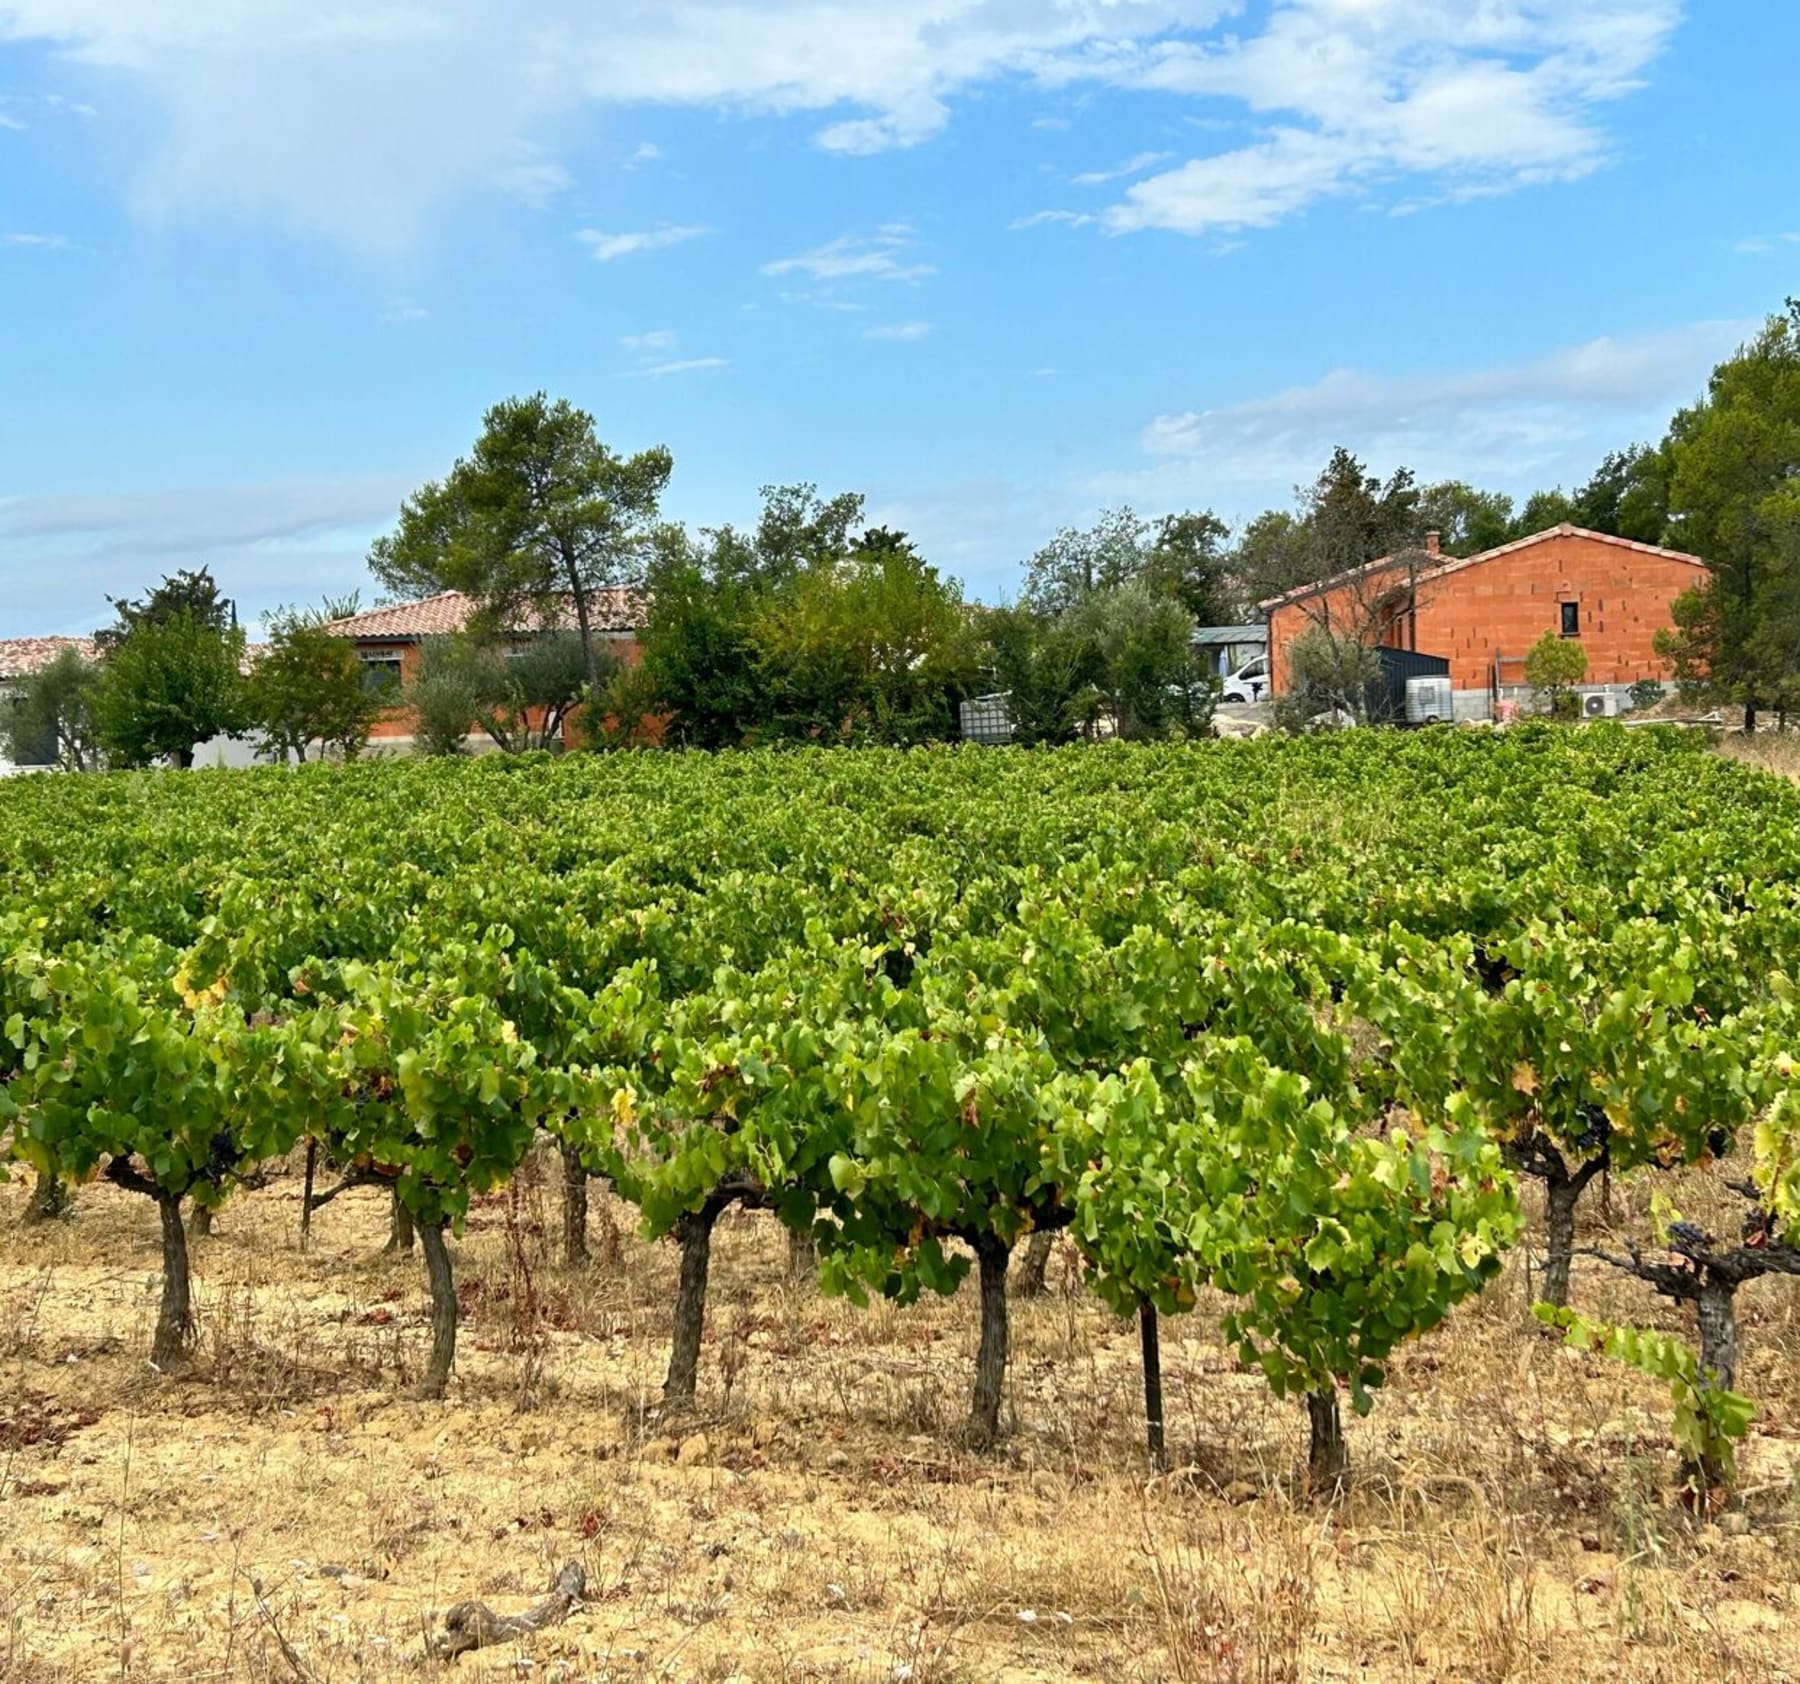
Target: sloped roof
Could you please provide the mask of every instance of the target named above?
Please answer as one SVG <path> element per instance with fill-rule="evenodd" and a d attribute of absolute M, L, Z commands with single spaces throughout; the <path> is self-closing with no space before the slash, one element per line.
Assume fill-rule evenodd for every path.
<path fill-rule="evenodd" d="M 380 607 L 330 622 L 327 628 L 332 634 L 358 640 L 415 641 L 424 637 L 453 634 L 465 630 L 479 607 L 477 600 L 464 592 L 448 591 L 413 601 Z M 628 586 L 599 590 L 589 595 L 589 621 L 595 632 L 610 633 L 635 631 L 642 623 L 642 594 Z M 572 599 L 561 602 L 551 629 L 568 632 L 579 629 Z M 544 629 L 537 611 L 528 609 L 514 630 L 529 634 Z"/>
<path fill-rule="evenodd" d="M 1415 576 L 1418 583 L 1432 582 L 1459 571 L 1520 551 L 1552 538 L 1573 536 L 1682 563 L 1705 569 L 1706 562 L 1690 554 L 1564 523 L 1464 558 L 1448 557 L 1419 568 Z M 1329 591 L 1347 583 L 1415 562 L 1427 552 L 1415 551 L 1383 556 L 1363 565 L 1299 587 L 1257 604 L 1264 612 Z"/>
<path fill-rule="evenodd" d="M 50 664 L 66 649 L 73 648 L 84 660 L 91 661 L 97 658 L 97 647 L 92 638 L 58 637 L 0 639 L 0 679 L 16 679 L 30 676 Z"/>

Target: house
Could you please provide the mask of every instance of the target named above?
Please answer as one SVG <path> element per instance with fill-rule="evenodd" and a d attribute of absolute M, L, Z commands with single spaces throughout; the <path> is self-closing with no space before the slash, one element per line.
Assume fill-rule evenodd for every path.
<path fill-rule="evenodd" d="M 0 706 L 5 705 L 21 683 L 52 663 L 65 649 L 73 649 L 87 662 L 97 658 L 98 651 L 93 639 L 69 637 L 36 637 L 28 638 L 0 639 Z M 56 744 L 47 742 L 21 758 L 24 765 L 54 764 L 56 756 Z M 16 770 L 15 764 L 0 749 L 0 775 Z"/>
<path fill-rule="evenodd" d="M 475 597 L 452 590 L 412 601 L 374 608 L 329 623 L 328 631 L 353 641 L 369 688 L 397 699 L 376 724 L 371 739 L 395 748 L 411 743 L 414 718 L 397 700 L 403 687 L 419 674 L 426 641 L 468 631 L 480 608 Z M 622 662 L 633 665 L 640 657 L 636 635 L 643 622 L 643 597 L 635 588 L 619 587 L 594 591 L 588 597 L 589 626 Z M 572 601 L 564 601 L 548 626 L 536 612 L 528 612 L 509 634 L 510 641 L 521 645 L 547 632 L 573 634 L 580 629 Z"/>
<path fill-rule="evenodd" d="M 1291 647 L 1309 629 L 1322 626 L 1335 635 L 1448 659 L 1457 718 L 1489 717 L 1497 702 L 1525 697 L 1524 656 L 1547 631 L 1580 642 L 1588 658 L 1587 686 L 1620 692 L 1639 680 L 1668 681 L 1668 666 L 1655 654 L 1654 637 L 1672 624 L 1672 603 L 1684 592 L 1706 582 L 1706 564 L 1694 556 L 1565 524 L 1463 559 L 1443 556 L 1436 533 L 1429 534 L 1423 550 L 1383 558 L 1265 602 L 1275 692 L 1286 693 Z"/>

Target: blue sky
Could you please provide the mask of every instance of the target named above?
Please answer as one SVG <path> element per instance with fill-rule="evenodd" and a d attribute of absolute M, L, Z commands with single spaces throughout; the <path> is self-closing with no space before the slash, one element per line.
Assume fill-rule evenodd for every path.
<path fill-rule="evenodd" d="M 1122 500 L 1147 513 L 1208 505 L 1230 520 L 1284 500 L 1342 441 L 1371 462 L 1513 491 L 1582 479 L 1605 449 L 1656 433 L 1721 356 L 1800 283 L 1800 208 L 1791 191 L 1800 8 L 1779 0 L 1262 0 L 181 0 L 0 0 L 0 636 L 82 631 L 107 618 L 104 601 L 181 566 L 209 565 L 247 613 L 363 583 L 362 556 L 411 486 L 449 466 L 495 398 L 543 387 L 589 408 L 617 448 L 668 443 L 677 461 L 667 512 L 699 524 L 753 518 L 760 484 L 801 480 L 856 490 L 980 597 L 1002 597 L 1048 532 Z"/>

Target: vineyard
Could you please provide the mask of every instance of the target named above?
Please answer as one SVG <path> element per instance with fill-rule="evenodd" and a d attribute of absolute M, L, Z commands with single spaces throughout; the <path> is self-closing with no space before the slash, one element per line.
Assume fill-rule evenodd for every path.
<path fill-rule="evenodd" d="M 274 1536 L 262 1567 L 226 1573 L 233 1613 L 158 1652 L 129 1563 L 130 1434 L 87 1540 L 119 1582 L 77 1594 L 66 1549 L 9 1542 L 0 1677 L 387 1678 L 428 1646 L 419 1611 L 469 1594 L 523 1607 L 572 1559 L 587 1563 L 588 1603 L 490 1651 L 536 1677 L 1243 1678 L 1387 1676 L 1382 1663 L 1326 1662 L 1197 1582 L 1196 1558 L 1250 1551 L 1235 1588 L 1265 1613 L 1296 1550 L 1355 1537 L 1355 1516 L 1408 1484 L 1386 1413 L 1482 1444 L 1528 1366 L 1581 1378 L 1588 1409 L 1507 1448 L 1511 1479 L 1562 1496 L 1571 1537 L 1602 1530 L 1591 1468 L 1635 1470 L 1609 1616 L 1644 1643 L 1642 1678 L 1767 1677 L 1800 1609 L 1794 1443 L 1800 1204 L 1800 788 L 1714 755 L 1688 733 L 1600 726 L 1053 751 L 818 751 L 397 762 L 231 774 L 30 779 L 0 789 L 0 1159 L 9 1159 L 0 1388 L 0 1515 L 58 1500 L 57 1470 L 109 1427 L 66 1370 L 112 1374 L 122 1418 L 202 1416 L 226 1443 L 162 1474 L 229 1537 L 244 1435 L 295 1426 L 468 1448 L 522 1534 L 493 1581 L 459 1579 L 456 1542 L 381 1638 L 329 1648 Z M 620 1457 L 669 1455 L 657 1478 L 711 1480 L 670 1528 L 725 1527 L 719 1481 L 790 1467 L 802 1489 L 844 1471 L 865 1443 L 876 1484 L 987 1493 L 963 1515 L 1034 1504 L 1038 1539 L 1126 1524 L 1091 1597 L 908 1593 L 832 1661 L 730 1628 L 729 1601 L 636 1646 L 594 1624 L 622 1579 L 650 1579 L 632 1517 L 651 1501 Z M 1670 1569 L 1709 1540 L 1758 1545 L 1776 1623 L 1708 1624 L 1703 1672 L 1680 1621 L 1625 1611 L 1627 1563 Z M 1509 1600 L 1479 1661 L 1427 1649 L 1450 1569 L 1383 1594 L 1419 1626 L 1388 1654 L 1396 1677 L 1548 1677 L 1549 1623 Z M 296 1314 L 364 1330 L 366 1348 L 233 1325 L 251 1299 L 207 1289 L 211 1258 L 250 1295 L 282 1271 Z M 1412 1502 L 1476 1524 L 1490 1566 L 1531 1555 L 1486 1487 L 1460 1473 Z M 538 1524 L 524 1471 L 492 1456 L 538 1418 L 579 1451 Z M 879 1402 L 834 1352 L 898 1348 L 910 1402 Z M 95 1342 L 97 1275 L 154 1286 L 107 1302 L 138 1321 Z M 1086 1389 L 1104 1426 L 1048 1432 L 1044 1399 Z M 64 1282 L 81 1283 L 86 1344 L 48 1337 Z M 821 1577 L 813 1595 L 827 1623 L 877 1592 Z M 752 1530 L 771 1537 L 819 1497 L 788 1490 Z M 1455 1364 L 1479 1329 L 1483 1388 L 1459 1391 Z"/>

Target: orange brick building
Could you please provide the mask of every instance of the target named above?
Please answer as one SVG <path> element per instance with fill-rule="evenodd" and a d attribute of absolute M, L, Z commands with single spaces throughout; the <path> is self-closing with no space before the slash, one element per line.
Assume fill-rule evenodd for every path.
<path fill-rule="evenodd" d="M 1588 657 L 1587 683 L 1601 687 L 1669 677 L 1652 644 L 1658 631 L 1672 624 L 1671 605 L 1679 594 L 1705 581 L 1705 563 L 1689 555 L 1564 524 L 1468 558 L 1443 558 L 1434 532 L 1422 552 L 1388 557 L 1261 604 L 1270 626 L 1271 673 L 1275 694 L 1287 690 L 1287 653 L 1304 632 L 1321 624 L 1333 633 L 1448 658 L 1453 690 L 1497 695 L 1523 684 L 1522 657 L 1548 631 L 1580 642 Z"/>
<path fill-rule="evenodd" d="M 372 609 L 331 623 L 330 631 L 354 642 L 370 688 L 397 696 L 419 673 L 426 639 L 458 634 L 468 629 L 478 606 L 473 598 L 454 590 L 414 601 Z M 634 665 L 642 656 L 635 635 L 642 623 L 642 597 L 629 587 L 592 592 L 588 601 L 590 623 L 595 632 L 626 665 Z M 396 705 L 386 710 L 373 729 L 372 740 L 395 746 L 412 741 L 416 719 L 407 707 Z M 579 628 L 572 605 L 564 605 L 550 631 L 571 634 Z M 524 644 L 547 629 L 536 623 L 518 628 L 512 635 L 514 643 Z"/>

